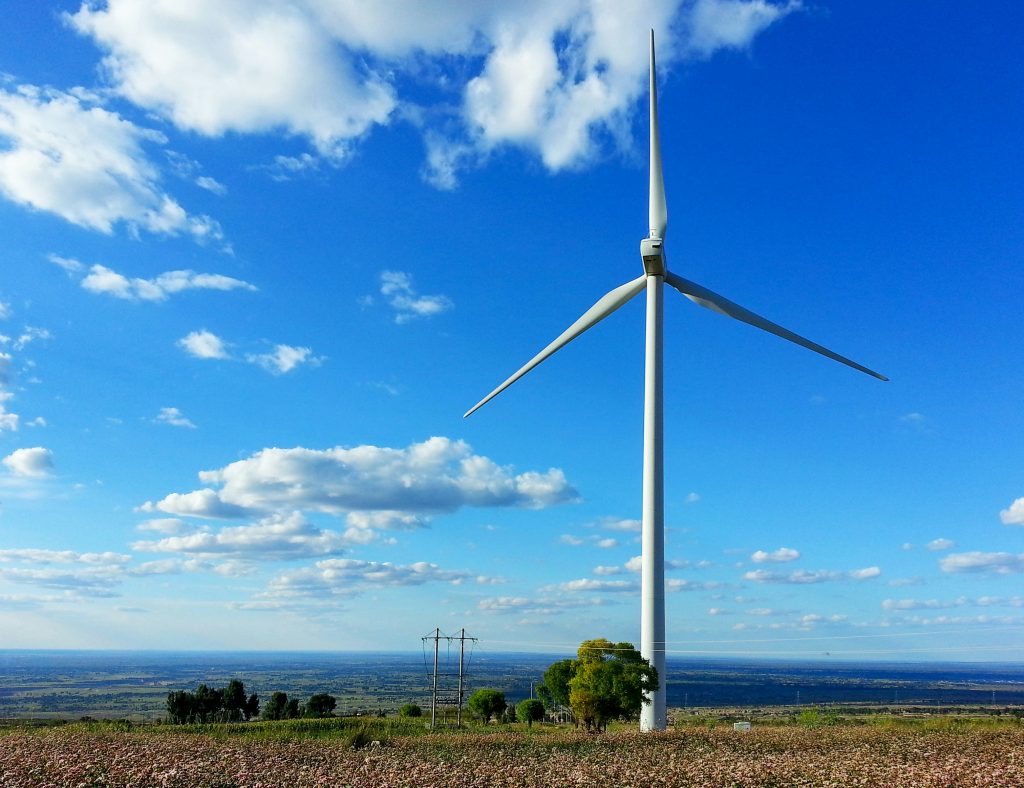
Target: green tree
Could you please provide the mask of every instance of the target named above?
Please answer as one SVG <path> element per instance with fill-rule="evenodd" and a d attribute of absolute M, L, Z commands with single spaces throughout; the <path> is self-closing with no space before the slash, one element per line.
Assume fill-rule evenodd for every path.
<path fill-rule="evenodd" d="M 223 692 L 223 707 L 227 717 L 228 721 L 240 721 L 243 717 L 246 704 L 246 698 L 244 685 L 242 681 L 235 679 L 231 679 Z"/>
<path fill-rule="evenodd" d="M 568 702 L 577 720 L 589 730 L 604 730 L 611 719 L 631 719 L 638 716 L 643 704 L 647 701 L 646 695 L 658 686 L 657 673 L 630 642 L 615 643 L 602 638 L 584 641 L 579 648 L 576 660 L 564 660 L 551 666 L 545 673 L 545 687 L 553 697 L 561 697 L 563 679 L 568 674 Z"/>
<path fill-rule="evenodd" d="M 185 724 L 189 722 L 194 718 L 195 712 L 195 697 L 192 692 L 184 691 L 175 691 L 168 693 L 166 704 L 169 721 L 173 724 Z"/>
<path fill-rule="evenodd" d="M 306 716 L 318 718 L 323 718 L 333 716 L 333 712 L 336 707 L 336 699 L 331 695 L 324 693 L 319 693 L 313 695 L 306 704 Z"/>
<path fill-rule="evenodd" d="M 416 704 L 410 703 L 402 706 L 399 710 L 399 717 L 416 718 L 422 716 L 422 710 L 420 706 Z"/>
<path fill-rule="evenodd" d="M 507 705 L 504 693 L 493 689 L 479 689 L 468 700 L 468 708 L 470 712 L 482 719 L 485 723 L 489 723 L 492 717 L 496 715 L 501 715 Z"/>
<path fill-rule="evenodd" d="M 569 706 L 569 683 L 575 673 L 577 663 L 576 660 L 567 659 L 552 663 L 544 673 L 542 688 L 539 693 L 543 697 L 544 693 L 550 697 L 551 705 Z"/>
<path fill-rule="evenodd" d="M 289 702 L 287 694 L 283 692 L 273 692 L 269 701 L 264 705 L 262 713 L 262 718 L 268 720 L 277 720 L 286 719 Z"/>
<path fill-rule="evenodd" d="M 543 702 L 537 699 L 526 699 L 517 704 L 516 709 L 516 717 L 519 722 L 526 722 L 531 728 L 534 721 L 538 721 L 543 719 L 545 712 L 545 708 Z"/>
<path fill-rule="evenodd" d="M 288 700 L 286 705 L 284 718 L 289 719 L 294 719 L 300 716 L 299 702 L 297 698 L 293 698 Z"/>
<path fill-rule="evenodd" d="M 244 716 L 247 721 L 259 716 L 260 710 L 260 704 L 258 695 L 254 693 L 247 697 L 247 699 L 243 710 Z"/>

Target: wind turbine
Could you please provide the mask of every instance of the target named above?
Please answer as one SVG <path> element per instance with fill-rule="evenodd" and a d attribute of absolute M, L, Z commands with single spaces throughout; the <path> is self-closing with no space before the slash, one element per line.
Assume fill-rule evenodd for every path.
<path fill-rule="evenodd" d="M 519 370 L 465 413 L 466 418 L 572 340 L 614 312 L 642 291 L 647 291 L 645 369 L 641 592 L 641 654 L 657 669 L 660 686 L 651 693 L 641 712 L 640 730 L 663 730 L 666 726 L 664 577 L 663 419 L 662 285 L 666 282 L 696 304 L 761 329 L 884 381 L 888 378 L 772 322 L 704 287 L 669 271 L 666 264 L 664 241 L 667 224 L 667 209 L 662 168 L 657 108 L 654 30 L 650 33 L 650 131 L 649 236 L 639 243 L 645 273 L 605 294 L 574 323 Z"/>

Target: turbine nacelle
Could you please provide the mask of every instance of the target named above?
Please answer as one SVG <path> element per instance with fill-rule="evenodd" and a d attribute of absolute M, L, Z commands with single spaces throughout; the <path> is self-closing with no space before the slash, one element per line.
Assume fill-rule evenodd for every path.
<path fill-rule="evenodd" d="M 649 237 L 642 240 L 640 244 L 640 250 L 645 272 L 648 275 L 665 276 L 667 272 L 665 261 L 664 246 L 664 242 L 662 238 L 656 237 Z"/>

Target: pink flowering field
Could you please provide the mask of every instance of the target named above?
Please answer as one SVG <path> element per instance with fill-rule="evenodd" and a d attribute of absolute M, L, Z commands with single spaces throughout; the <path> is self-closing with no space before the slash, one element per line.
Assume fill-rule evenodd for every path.
<path fill-rule="evenodd" d="M 424 786 L 469 788 L 473 786 L 709 786 L 997 786 L 1024 787 L 1024 725 L 919 727 L 842 724 L 820 728 L 755 726 L 751 732 L 734 732 L 729 726 L 683 728 L 660 734 L 641 735 L 632 731 L 590 736 L 567 731 L 440 734 L 396 737 L 387 742 L 355 750 L 342 738 L 261 738 L 181 732 L 166 728 L 122 731 L 75 725 L 45 729 L 15 728 L 0 730 L 0 787 L 11 788 L 114 786 L 185 788 L 300 786 Z"/>

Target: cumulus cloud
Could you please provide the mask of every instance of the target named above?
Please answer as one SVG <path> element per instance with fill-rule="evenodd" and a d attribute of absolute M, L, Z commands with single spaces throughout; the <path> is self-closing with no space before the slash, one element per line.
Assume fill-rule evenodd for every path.
<path fill-rule="evenodd" d="M 181 128 L 216 137 L 228 132 L 263 132 L 279 130 L 309 138 L 323 155 L 343 158 L 351 141 L 365 133 L 372 125 L 386 122 L 395 106 L 392 88 L 356 59 L 339 50 L 318 7 L 328 4 L 233 0 L 213 4 L 151 3 L 143 10 L 125 0 L 114 0 L 102 8 L 86 5 L 68 18 L 75 29 L 91 37 L 108 52 L 103 64 L 115 90 L 136 104 L 164 116 Z"/>
<path fill-rule="evenodd" d="M 395 322 L 401 324 L 420 317 L 427 317 L 439 314 L 452 308 L 453 304 L 449 298 L 443 295 L 419 295 L 413 287 L 411 274 L 399 271 L 383 271 L 380 275 L 380 291 L 395 312 Z"/>
<path fill-rule="evenodd" d="M 942 570 L 948 573 L 987 573 L 1004 575 L 1024 572 L 1024 554 L 1014 554 L 1003 552 L 979 552 L 975 551 L 948 555 L 942 558 L 939 563 Z"/>
<path fill-rule="evenodd" d="M 784 3 L 773 3 L 766 0 L 696 0 L 687 21 L 689 35 L 688 48 L 700 56 L 707 56 L 721 48 L 743 49 L 749 46 L 752 40 L 767 27 L 801 7 L 800 0 L 790 0 Z"/>
<path fill-rule="evenodd" d="M 332 544 L 339 549 L 346 543 L 363 543 L 374 540 L 378 531 L 416 529 L 437 515 L 465 507 L 507 507 L 540 508 L 577 500 L 577 494 L 558 469 L 517 473 L 473 452 L 467 443 L 438 436 L 402 449 L 368 446 L 322 450 L 269 448 L 219 469 L 199 473 L 200 480 L 210 486 L 187 493 L 174 493 L 139 506 L 141 512 L 211 519 L 254 517 L 275 518 L 279 528 L 303 511 L 345 517 L 346 532 L 321 531 L 319 537 L 302 531 L 318 545 Z M 242 529 L 189 535 L 177 541 L 163 540 L 159 549 L 221 549 L 228 538 L 252 538 L 258 531 L 248 525 Z"/>
<path fill-rule="evenodd" d="M 800 557 L 800 552 L 794 549 L 785 547 L 781 547 L 773 551 L 769 552 L 761 550 L 755 551 L 751 556 L 751 560 L 755 563 L 781 563 L 790 562 L 796 560 Z"/>
<path fill-rule="evenodd" d="M 428 155 L 423 177 L 442 188 L 454 187 L 459 169 L 481 162 L 495 149 L 514 146 L 535 155 L 551 170 L 582 166 L 608 148 L 629 145 L 631 115 L 646 87 L 646 30 L 658 29 L 661 61 L 666 66 L 680 57 L 707 57 L 719 49 L 743 49 L 768 27 L 801 6 L 798 1 L 755 0 L 646 0 L 636 3 L 608 3 L 600 0 L 506 3 L 453 3 L 436 0 L 406 5 L 397 14 L 393 4 L 229 0 L 215 4 L 156 2 L 142 9 L 127 0 L 111 0 L 102 7 L 87 4 L 66 17 L 74 29 L 91 38 L 105 53 L 102 70 L 113 92 L 184 129 L 206 135 L 277 132 L 306 139 L 314 153 L 276 157 L 275 166 L 288 178 L 281 160 L 305 169 L 317 166 L 317 157 L 337 164 L 372 129 L 400 116 L 420 126 Z M 398 93 L 406 75 L 433 80 L 440 97 L 440 106 L 414 106 Z"/>
<path fill-rule="evenodd" d="M 1000 512 L 1000 518 L 1003 524 L 1008 525 L 1024 525 L 1024 497 L 1014 500 L 1008 508 Z"/>
<path fill-rule="evenodd" d="M 332 558 L 319 561 L 312 566 L 280 573 L 272 579 L 264 593 L 259 596 L 265 599 L 343 595 L 352 595 L 376 588 L 417 586 L 429 583 L 446 583 L 456 585 L 468 582 L 487 583 L 489 579 L 475 576 L 469 572 L 445 569 L 435 564 L 427 562 L 417 562 L 405 565 L 350 559 Z"/>
<path fill-rule="evenodd" d="M 949 539 L 943 538 L 936 538 L 926 544 L 926 548 L 930 551 L 942 551 L 947 550 L 955 546 L 955 542 Z"/>
<path fill-rule="evenodd" d="M 245 558 L 279 560 L 314 556 L 335 555 L 343 553 L 348 543 L 345 535 L 329 530 L 317 528 L 298 513 L 293 513 L 287 516 L 272 516 L 254 524 L 223 528 L 217 531 L 203 529 L 182 535 L 174 535 L 155 541 L 139 541 L 132 544 L 133 549 L 142 552 L 165 552 L 192 554 L 201 556 L 228 555 Z"/>
<path fill-rule="evenodd" d="M 845 580 L 861 581 L 875 578 L 881 575 L 881 570 L 875 566 L 844 572 L 842 571 L 818 570 L 814 571 L 797 570 L 787 574 L 765 570 L 754 570 L 744 573 L 743 579 L 764 584 L 791 584 L 800 585 Z"/>
<path fill-rule="evenodd" d="M 190 420 L 176 407 L 163 407 L 155 419 L 156 422 L 184 428 L 195 429 L 196 425 Z"/>
<path fill-rule="evenodd" d="M 107 295 L 125 300 L 158 302 L 166 300 L 169 295 L 189 290 L 211 290 L 228 291 L 237 289 L 256 291 L 256 287 L 250 283 L 221 274 L 197 273 L 191 270 L 179 270 L 166 272 L 152 279 L 130 278 L 99 264 L 91 266 L 88 273 L 81 281 L 81 287 L 89 292 Z"/>
<path fill-rule="evenodd" d="M 0 301 L 0 320 L 7 320 L 11 318 L 13 314 L 12 308 L 9 302 L 4 301 Z"/>
<path fill-rule="evenodd" d="M 147 156 L 144 146 L 166 143 L 163 134 L 139 126 L 99 106 L 84 91 L 66 92 L 23 85 L 13 92 L 0 90 L 0 193 L 15 203 L 56 215 L 76 225 L 110 234 L 117 224 L 124 224 L 134 233 L 140 229 L 164 235 L 189 234 L 200 240 L 222 238 L 219 225 L 208 216 L 191 216 L 159 186 L 159 171 Z"/>
<path fill-rule="evenodd" d="M 297 347 L 284 344 L 277 344 L 271 352 L 259 354 L 247 354 L 246 360 L 261 367 L 275 375 L 280 375 L 292 371 L 302 365 L 309 365 L 316 366 L 323 362 L 323 358 L 314 356 L 311 349 L 307 347 Z"/>
<path fill-rule="evenodd" d="M 177 341 L 178 346 L 194 357 L 202 359 L 224 359 L 229 358 L 225 343 L 221 338 L 209 331 L 203 329 L 199 331 L 194 331 Z"/>
<path fill-rule="evenodd" d="M 19 477 L 34 478 L 42 478 L 48 476 L 53 468 L 53 456 L 51 450 L 41 447 L 19 448 L 2 459 L 2 463 L 7 467 L 12 474 Z"/>

